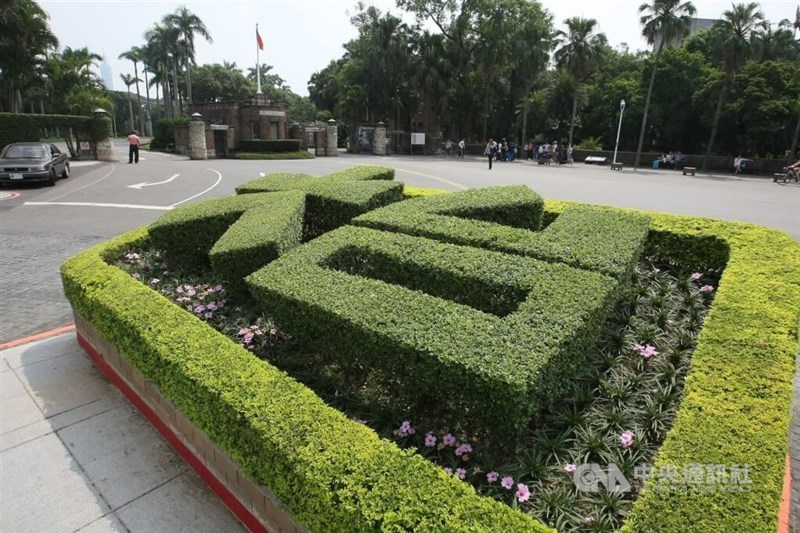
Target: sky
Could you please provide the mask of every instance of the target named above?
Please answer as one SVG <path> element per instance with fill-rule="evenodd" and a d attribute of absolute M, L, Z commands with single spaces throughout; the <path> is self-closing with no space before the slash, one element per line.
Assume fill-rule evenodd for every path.
<path fill-rule="evenodd" d="M 233 62 L 243 71 L 256 64 L 256 22 L 266 48 L 260 54 L 261 63 L 273 65 L 272 72 L 280 75 L 296 94 L 307 95 L 307 82 L 312 75 L 343 55 L 343 44 L 358 35 L 349 18 L 355 11 L 356 0 L 187 0 L 182 2 L 164 0 L 37 0 L 50 16 L 50 26 L 63 47 L 87 47 L 93 52 L 105 56 L 113 72 L 114 90 L 125 90 L 119 74 L 133 74 L 132 62 L 116 58 L 131 47 L 144 44 L 143 33 L 165 15 L 184 5 L 203 20 L 213 40 L 213 45 L 196 36 L 196 60 L 198 64 Z M 637 8 L 645 0 L 540 0 L 541 4 L 553 14 L 556 28 L 563 29 L 563 20 L 574 15 L 597 19 L 599 31 L 604 32 L 612 46 L 617 47 L 624 43 L 633 51 L 648 48 L 642 37 Z M 767 20 L 776 23 L 785 18 L 793 19 L 798 0 L 775 0 L 759 2 Z M 719 18 L 722 12 L 731 6 L 730 1 L 694 0 L 698 18 Z M 365 4 L 400 15 L 394 0 L 366 0 Z"/>

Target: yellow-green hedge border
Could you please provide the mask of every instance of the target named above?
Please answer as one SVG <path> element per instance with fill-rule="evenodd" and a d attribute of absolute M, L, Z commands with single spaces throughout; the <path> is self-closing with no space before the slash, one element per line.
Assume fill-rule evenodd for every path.
<path fill-rule="evenodd" d="M 665 492 L 647 489 L 640 495 L 624 527 L 624 531 L 776 531 L 787 448 L 795 357 L 798 349 L 798 322 L 800 318 L 800 248 L 788 234 L 750 224 L 648 212 L 651 219 L 651 245 L 669 257 L 707 267 L 725 267 L 711 311 L 707 317 L 694 354 L 678 416 L 656 458 L 656 466 L 696 464 L 750 465 L 751 490 L 744 492 Z M 252 458 L 262 456 L 255 440 L 248 449 L 231 449 L 231 435 L 222 433 L 201 407 L 181 399 L 172 400 L 255 478 L 283 496 L 292 474 L 305 483 L 340 481 L 346 500 L 335 502 L 329 498 L 311 502 L 288 495 L 287 504 L 297 520 L 319 531 L 331 529 L 335 516 L 352 526 L 419 527 L 423 524 L 430 530 L 458 530 L 468 528 L 512 531 L 535 530 L 541 527 L 512 511 L 505 512 L 418 457 L 401 451 L 325 405 L 306 388 L 265 364 L 175 306 L 166 306 L 170 324 L 153 324 L 147 315 L 131 312 L 133 301 L 148 302 L 145 307 L 166 305 L 169 301 L 105 262 L 146 236 L 140 229 L 76 255 L 61 266 L 66 294 L 78 311 L 135 366 L 168 393 L 177 368 L 184 368 L 180 378 L 200 386 L 206 378 L 216 387 L 211 396 L 248 425 L 248 435 L 275 437 L 258 402 L 266 401 L 285 417 L 295 412 L 280 401 L 298 402 L 308 426 L 296 429 L 305 438 L 325 437 L 337 446 L 323 451 L 330 463 L 326 468 L 302 453 L 304 459 L 287 471 L 271 473 Z M 221 377 L 197 349 L 180 356 L 169 351 L 198 334 L 214 356 L 236 357 L 238 365 L 226 364 Z M 281 395 L 248 392 L 240 398 L 226 387 L 234 382 L 256 384 L 259 374 L 280 385 Z M 402 485 L 405 478 L 436 485 L 437 505 L 419 500 L 416 488 Z M 378 493 L 402 492 L 390 501 L 369 497 L 376 489 L 357 488 L 356 480 L 368 484 L 378 479 L 384 483 Z M 551 220 L 572 203 L 546 200 L 545 209 Z M 285 459 L 274 458 L 289 449 L 266 450 L 265 454 L 286 469 Z M 386 473 L 404 475 L 386 482 Z M 310 471 L 296 470 L 299 463 Z"/>

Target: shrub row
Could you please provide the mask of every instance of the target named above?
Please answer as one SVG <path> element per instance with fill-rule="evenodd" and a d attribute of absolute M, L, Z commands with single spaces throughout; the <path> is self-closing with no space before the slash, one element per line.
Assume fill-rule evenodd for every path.
<path fill-rule="evenodd" d="M 543 529 L 518 513 L 476 496 L 470 489 L 414 455 L 403 452 L 330 409 L 304 387 L 251 355 L 142 284 L 103 262 L 102 257 L 117 257 L 129 248 L 146 244 L 147 234 L 142 229 L 84 252 L 64 263 L 61 271 L 68 300 L 126 359 L 160 387 L 193 422 L 251 473 L 251 480 L 267 486 L 288 504 L 294 518 L 311 529 L 360 531 L 386 529 L 531 531 Z M 788 234 L 752 225 L 648 212 L 652 224 L 647 246 L 678 264 L 725 270 L 712 308 L 698 342 L 678 417 L 656 459 L 656 467 L 698 464 L 750 465 L 751 490 L 743 492 L 660 491 L 648 486 L 634 506 L 624 531 L 775 531 L 784 472 L 800 314 L 800 248 Z M 574 203 L 546 201 L 544 223 L 549 225 Z"/>
<path fill-rule="evenodd" d="M 694 352 L 678 415 L 655 459 L 655 469 L 677 468 L 680 473 L 686 465 L 748 465 L 750 482 L 749 491 L 727 491 L 723 483 L 717 491 L 677 491 L 651 482 L 634 505 L 623 532 L 680 531 L 776 531 L 786 459 L 800 318 L 800 246 L 789 234 L 750 224 L 660 213 L 645 213 L 651 220 L 647 251 L 684 267 L 725 270 Z M 547 200 L 545 220 L 555 220 L 574 203 Z"/>
<path fill-rule="evenodd" d="M 295 335 L 308 349 L 319 351 L 339 363 L 381 371 L 388 376 L 404 376 L 393 393 L 419 416 L 426 412 L 443 427 L 459 422 L 474 430 L 482 429 L 504 440 L 523 428 L 543 401 L 553 400 L 581 363 L 581 357 L 593 344 L 613 306 L 618 281 L 599 274 L 524 257 L 441 243 L 427 239 L 347 226 L 327 234 L 287 254 L 247 278 L 251 293 L 279 326 Z"/>
<path fill-rule="evenodd" d="M 35 141 L 42 137 L 44 127 L 76 128 L 76 133 L 84 133 L 94 142 L 111 136 L 111 120 L 107 117 L 95 117 L 64 115 L 44 115 L 21 113 L 0 113 L 0 150 L 8 144 L 16 142 Z"/>
<path fill-rule="evenodd" d="M 352 224 L 425 237 L 451 243 L 468 245 L 565 263 L 581 268 L 593 270 L 622 279 L 633 270 L 645 243 L 649 220 L 644 216 L 615 210 L 575 206 L 568 209 L 542 232 L 536 232 L 542 225 L 542 200 L 538 195 L 525 186 L 495 187 L 443 195 L 416 198 L 367 213 L 353 220 Z"/>
<path fill-rule="evenodd" d="M 305 195 L 299 191 L 287 191 L 280 193 L 239 196 L 231 196 L 200 202 L 169 211 L 152 223 L 148 229 L 151 241 L 156 248 L 164 251 L 171 266 L 198 270 L 209 263 L 209 254 L 214 246 L 246 211 L 253 210 L 258 211 L 241 230 L 234 231 L 240 238 L 255 230 L 259 220 L 269 224 L 276 224 L 280 227 L 272 235 L 277 241 L 284 243 L 279 248 L 302 235 L 302 227 L 294 228 L 289 222 L 298 208 L 302 209 L 305 202 Z M 238 238 L 232 238 L 223 243 L 218 250 L 218 259 L 222 262 L 226 252 L 235 247 L 234 241 L 242 241 Z M 297 236 L 291 236 L 286 232 L 297 231 Z M 288 218 L 284 221 L 280 220 L 281 215 Z M 271 228 L 260 231 L 272 232 Z M 259 232 L 262 237 L 266 234 Z"/>
<path fill-rule="evenodd" d="M 246 294 L 245 277 L 301 243 L 306 199 L 302 193 L 291 191 L 284 193 L 277 193 L 261 196 L 272 196 L 263 205 L 246 211 L 216 242 L 209 253 L 212 270 L 223 280 L 230 291 L 240 294 Z"/>
<path fill-rule="evenodd" d="M 304 226 L 304 240 L 309 240 L 347 223 L 353 218 L 374 209 L 402 200 L 403 183 L 393 181 L 394 170 L 390 168 L 370 166 L 360 166 L 324 176 L 310 176 L 286 173 L 268 175 L 236 187 L 237 194 L 245 194 L 277 191 L 300 190 L 307 194 L 306 214 Z"/>
<path fill-rule="evenodd" d="M 147 245 L 147 231 L 137 230 L 82 252 L 62 264 L 62 277 L 66 295 L 77 312 L 93 324 L 101 336 L 112 344 L 125 359 L 155 385 L 200 429 L 236 462 L 253 483 L 267 487 L 285 503 L 294 521 L 313 531 L 369 531 L 388 530 L 437 531 L 549 531 L 546 527 L 501 503 L 477 495 L 474 489 L 417 455 L 379 438 L 371 429 L 350 420 L 321 401 L 312 391 L 248 352 L 152 290 L 103 260 L 116 258 L 130 248 Z"/>
<path fill-rule="evenodd" d="M 301 140 L 295 139 L 277 139 L 275 140 L 240 140 L 237 150 L 245 152 L 262 152 L 266 153 L 287 152 L 295 152 L 301 150 Z"/>

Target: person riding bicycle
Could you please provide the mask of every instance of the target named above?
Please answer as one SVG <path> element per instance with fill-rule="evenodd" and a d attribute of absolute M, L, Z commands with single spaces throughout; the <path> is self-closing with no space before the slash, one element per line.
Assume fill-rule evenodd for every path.
<path fill-rule="evenodd" d="M 788 167 L 789 177 L 794 177 L 796 182 L 800 182 L 800 159 L 798 161 Z"/>

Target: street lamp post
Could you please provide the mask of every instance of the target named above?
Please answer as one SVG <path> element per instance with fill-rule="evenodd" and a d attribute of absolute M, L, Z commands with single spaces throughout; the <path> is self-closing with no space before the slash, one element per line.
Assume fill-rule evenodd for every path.
<path fill-rule="evenodd" d="M 626 104 L 623 98 L 620 103 L 620 116 L 617 135 L 616 140 L 613 162 L 616 166 L 617 160 L 617 155 L 620 135 L 621 127 L 622 120 L 625 107 Z"/>

